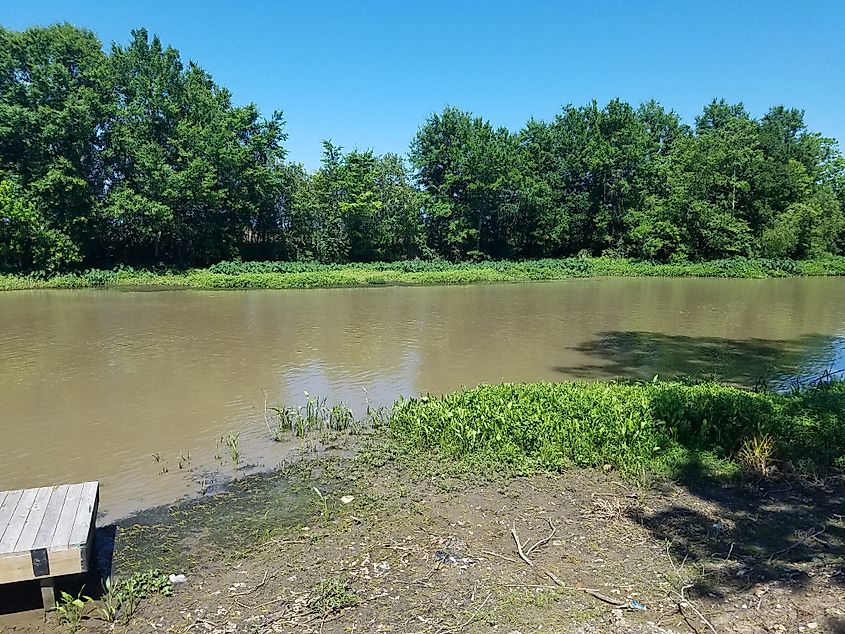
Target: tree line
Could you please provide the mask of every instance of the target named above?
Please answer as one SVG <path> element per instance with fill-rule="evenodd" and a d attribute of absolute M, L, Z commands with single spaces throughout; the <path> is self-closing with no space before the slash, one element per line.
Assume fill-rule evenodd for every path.
<path fill-rule="evenodd" d="M 228 259 L 307 260 L 339 263 L 441 258 L 454 261 L 604 255 L 674 262 L 745 256 L 801 259 L 845 252 L 845 162 L 835 141 L 807 129 L 802 111 L 777 105 L 756 119 L 741 105 L 714 99 L 690 126 L 654 100 L 636 107 L 617 98 L 604 105 L 565 106 L 551 121 L 531 120 L 514 132 L 452 106 L 430 116 L 413 137 L 407 157 L 341 148 L 325 140 L 321 166 L 313 172 L 286 160 L 284 122 L 280 111 L 263 118 L 255 105 L 235 106 L 229 91 L 215 83 L 207 72 L 140 28 L 126 45 L 112 44 L 107 51 L 91 31 L 64 24 L 14 31 L 0 28 L 0 270 L 19 272 L 105 266 L 201 266 Z"/>

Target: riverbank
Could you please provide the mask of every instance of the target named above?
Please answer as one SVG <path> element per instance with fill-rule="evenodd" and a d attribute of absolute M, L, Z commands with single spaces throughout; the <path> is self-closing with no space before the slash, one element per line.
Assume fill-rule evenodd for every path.
<path fill-rule="evenodd" d="M 113 629 L 120 632 L 316 632 L 385 631 L 425 633 L 511 631 L 604 632 L 692 632 L 708 630 L 757 631 L 762 624 L 782 626 L 774 631 L 840 627 L 845 622 L 840 603 L 845 542 L 843 469 L 845 454 L 845 384 L 833 382 L 785 395 L 754 393 L 710 383 L 653 382 L 649 383 L 549 383 L 485 386 L 448 395 L 401 401 L 390 410 L 374 409 L 358 422 L 328 406 L 269 410 L 266 441 L 300 437 L 306 456 L 267 474 L 240 478 L 214 496 L 145 512 L 101 531 L 116 536 L 112 571 L 119 579 L 154 569 L 187 576 L 168 596 L 150 595 Z M 354 439 L 358 451 L 314 458 L 310 451 L 317 440 L 326 447 Z M 82 625 L 92 631 L 109 630 L 91 604 Z M 0 623 L 10 631 L 27 631 L 25 615 Z"/>
<path fill-rule="evenodd" d="M 176 585 L 174 597 L 154 597 L 121 632 L 149 632 L 151 622 L 160 631 L 352 633 L 356 632 L 401 632 L 427 634 L 533 631 L 590 633 L 623 631 L 666 634 L 710 631 L 755 632 L 765 625 L 772 632 L 835 631 L 843 625 L 841 566 L 844 554 L 841 491 L 770 481 L 727 487 L 717 484 L 666 482 L 646 488 L 602 471 L 573 469 L 561 474 L 539 473 L 512 479 L 445 476 L 441 465 L 417 456 L 413 467 L 405 459 L 373 469 L 365 462 L 328 461 L 313 463 L 282 476 L 241 484 L 248 494 L 215 501 L 200 512 L 215 521 L 195 524 L 196 515 L 191 508 L 172 509 L 164 520 L 153 516 L 134 525 L 124 544 L 132 553 L 118 564 L 159 565 L 164 555 L 172 571 L 187 574 L 187 583 Z M 289 499 L 291 481 L 299 491 L 299 516 L 288 522 L 278 521 L 278 505 Z M 239 515 L 227 509 L 251 501 L 251 513 Z"/>
<path fill-rule="evenodd" d="M 668 264 L 606 258 L 578 258 L 535 260 L 519 262 L 495 261 L 472 263 L 452 263 L 444 261 L 409 261 L 388 263 L 322 264 L 310 262 L 222 262 L 208 268 L 182 271 L 154 271 L 123 268 L 54 275 L 0 275 L 0 290 L 87 288 L 93 287 L 128 288 L 259 289 L 318 288 L 397 285 L 435 285 L 518 282 L 557 280 L 579 277 L 674 277 L 761 278 L 803 276 L 845 276 L 845 256 L 829 256 L 824 258 L 800 261 L 785 259 L 736 259 Z"/>

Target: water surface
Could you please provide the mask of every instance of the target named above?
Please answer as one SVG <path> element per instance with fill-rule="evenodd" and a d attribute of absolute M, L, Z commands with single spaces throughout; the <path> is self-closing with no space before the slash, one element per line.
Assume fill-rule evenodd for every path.
<path fill-rule="evenodd" d="M 259 291 L 184 291 L 138 292 L 96 290 L 7 292 L 0 294 L 0 489 L 95 479 L 102 481 L 102 508 L 110 518 L 175 499 L 200 487 L 205 472 L 222 469 L 215 458 L 217 439 L 231 431 L 240 432 L 240 452 L 247 463 L 276 464 L 282 451 L 270 442 L 260 411 L 265 389 L 273 402 L 301 402 L 304 390 L 361 408 L 366 390 L 372 402 L 388 404 L 400 395 L 443 392 L 487 382 L 664 376 L 716 371 L 724 380 L 745 384 L 842 367 L 845 349 L 845 278 L 750 280 L 615 278 L 528 284 L 445 287 Z"/>

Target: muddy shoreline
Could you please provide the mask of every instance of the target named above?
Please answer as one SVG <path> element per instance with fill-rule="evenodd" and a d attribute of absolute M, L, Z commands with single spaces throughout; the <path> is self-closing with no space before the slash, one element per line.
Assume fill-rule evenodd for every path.
<path fill-rule="evenodd" d="M 421 632 L 602 632 L 607 631 L 678 632 L 717 631 L 841 631 L 845 624 L 841 600 L 845 587 L 845 524 L 841 515 L 845 494 L 840 484 L 775 481 L 634 483 L 611 472 L 572 469 L 559 474 L 468 476 L 435 457 L 382 461 L 366 458 L 321 457 L 235 480 L 220 494 L 145 511 L 115 524 L 113 572 L 118 577 L 153 568 L 186 575 L 186 583 L 175 584 L 173 597 L 151 597 L 130 621 L 113 626 L 119 632 Z M 23 632 L 45 627 L 37 610 L 0 616 L 0 632 Z M 107 631 L 112 627 L 92 616 L 81 623 L 86 631 Z M 530 565 L 520 556 L 517 537 L 529 554 Z"/>

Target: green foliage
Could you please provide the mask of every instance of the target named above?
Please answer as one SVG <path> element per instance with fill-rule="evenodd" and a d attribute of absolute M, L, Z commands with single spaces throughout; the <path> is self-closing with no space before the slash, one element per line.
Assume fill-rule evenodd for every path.
<path fill-rule="evenodd" d="M 107 577 L 103 583 L 103 595 L 101 600 L 102 606 L 98 608 L 98 613 L 105 622 L 112 623 L 116 621 L 118 613 L 125 599 L 118 585 L 113 581 L 111 577 Z"/>
<path fill-rule="evenodd" d="M 267 408 L 277 415 L 277 425 L 275 430 L 271 429 L 275 440 L 280 441 L 286 433 L 292 433 L 299 438 L 315 432 L 321 434 L 341 431 L 356 432 L 356 422 L 352 410 L 342 402 L 328 407 L 326 399 L 310 395 L 307 391 L 305 405 L 284 407 L 273 407 Z"/>
<path fill-rule="evenodd" d="M 234 106 L 230 93 L 195 63 L 184 63 L 179 52 L 142 28 L 132 32 L 128 43 L 104 47 L 91 31 L 63 24 L 17 31 L 0 30 L 0 271 L 53 273 L 78 267 L 109 269 L 119 264 L 145 267 L 204 266 L 227 260 L 317 261 L 329 264 L 443 259 L 451 262 L 560 258 L 579 254 L 675 263 L 759 257 L 806 259 L 845 254 L 845 162 L 834 141 L 806 129 L 803 112 L 778 105 L 756 120 L 740 105 L 714 99 L 690 127 L 654 100 L 636 107 L 617 98 L 605 104 L 567 105 L 551 121 L 530 120 L 517 132 L 496 126 L 475 114 L 451 107 L 430 115 L 410 142 L 410 167 L 398 155 L 355 150 L 347 152 L 325 140 L 322 166 L 311 174 L 300 165 L 286 163 L 284 121 L 279 111 L 263 118 L 254 104 Z M 366 284 L 391 283 L 385 276 L 370 275 Z M 87 282 L 67 277 L 68 287 Z M 242 279 L 244 287 L 265 283 Z"/>
<path fill-rule="evenodd" d="M 811 260 L 797 261 L 786 258 L 738 258 L 692 263 L 676 257 L 666 264 L 615 258 L 570 258 L 557 260 L 458 262 L 416 260 L 412 261 L 336 264 L 322 264 L 311 262 L 223 262 L 204 270 L 192 270 L 184 273 L 143 271 L 126 267 L 109 271 L 94 269 L 78 274 L 49 275 L 45 272 L 22 276 L 0 274 L 0 290 L 18 290 L 30 288 L 79 288 L 100 286 L 121 287 L 179 287 L 204 289 L 313 288 L 377 285 L 433 285 L 556 280 L 588 276 L 761 278 L 795 276 L 845 276 L 845 256 L 825 256 Z"/>
<path fill-rule="evenodd" d="M 347 607 L 352 607 L 358 603 L 358 598 L 350 592 L 348 586 L 345 582 L 338 579 L 327 579 L 321 581 L 312 589 L 307 603 L 309 608 L 323 615 L 335 613 Z"/>
<path fill-rule="evenodd" d="M 82 591 L 76 596 L 62 591 L 56 605 L 56 612 L 61 623 L 67 625 L 71 632 L 77 631 L 85 614 L 86 607 L 93 601 L 91 597 L 82 595 Z"/>
<path fill-rule="evenodd" d="M 128 592 L 143 599 L 156 594 L 164 596 L 171 596 L 173 591 L 173 585 L 167 574 L 158 569 L 155 569 L 144 572 L 134 574 L 122 582 Z"/>
<path fill-rule="evenodd" d="M 25 200 L 23 193 L 9 181 L 0 180 L 0 271 L 25 270 L 40 269 L 48 275 L 71 263 L 79 260 L 78 250 L 67 235 L 58 230 L 48 226 L 43 216 L 31 201 Z"/>
<path fill-rule="evenodd" d="M 435 448 L 457 458 L 484 456 L 517 467 L 557 469 L 571 465 L 594 466 L 609 464 L 632 474 L 644 468 L 676 474 L 707 455 L 733 461 L 752 438 L 769 437 L 779 458 L 796 464 L 804 462 L 820 472 L 840 468 L 845 458 L 845 383 L 837 382 L 787 395 L 754 393 L 712 383 L 654 382 L 643 384 L 603 383 L 548 383 L 484 386 L 438 397 L 425 397 L 400 403 L 390 414 L 390 427 L 396 441 L 411 448 Z"/>
<path fill-rule="evenodd" d="M 110 578 L 105 579 L 104 588 L 105 593 L 102 600 L 102 606 L 98 611 L 102 618 L 109 623 L 114 623 L 120 615 L 127 624 L 132 619 L 142 600 L 157 594 L 165 596 L 171 596 L 173 591 L 173 585 L 168 576 L 158 569 L 136 573 L 125 579 L 115 581 Z"/>
<path fill-rule="evenodd" d="M 221 437 L 220 441 L 228 447 L 232 464 L 238 465 L 240 461 L 239 444 L 239 440 L 240 432 L 229 432 L 227 436 Z"/>

